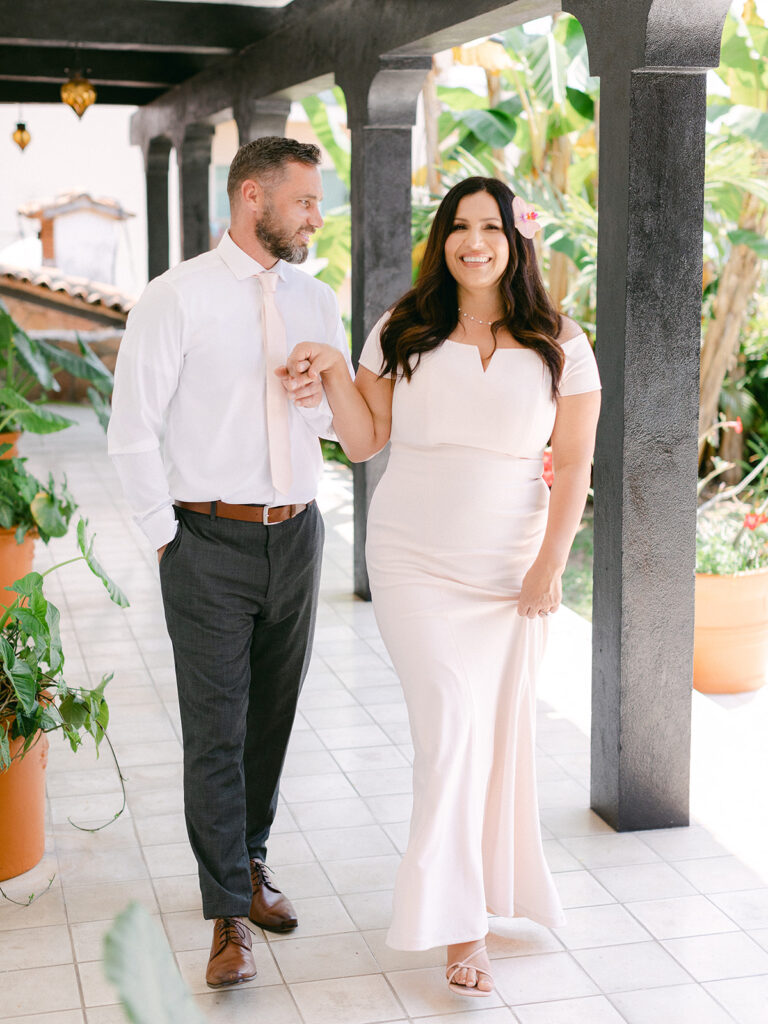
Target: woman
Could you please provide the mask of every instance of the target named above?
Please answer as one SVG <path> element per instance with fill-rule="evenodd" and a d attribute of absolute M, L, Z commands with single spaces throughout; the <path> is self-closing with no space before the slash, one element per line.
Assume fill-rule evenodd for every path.
<path fill-rule="evenodd" d="M 585 505 L 599 408 L 599 377 L 590 344 L 575 324 L 557 313 L 543 288 L 531 237 L 539 227 L 529 207 L 497 179 L 473 177 L 452 188 L 437 210 L 417 284 L 376 325 L 365 343 L 354 384 L 340 354 L 327 345 L 296 346 L 287 365 L 300 402 L 300 375 L 321 376 L 342 447 L 353 461 L 367 460 L 392 439 L 388 465 L 370 506 L 366 551 L 374 607 L 380 630 L 404 689 L 414 746 L 414 800 L 409 842 L 395 884 L 393 920 L 386 941 L 396 949 L 417 950 L 447 944 L 449 987 L 466 995 L 489 995 L 492 985 L 484 943 L 488 913 L 526 917 L 550 927 L 564 924 L 562 909 L 543 854 L 536 796 L 534 745 L 536 675 L 544 649 L 548 615 L 561 604 L 561 575 Z M 551 493 L 542 479 L 542 453 L 551 436 L 555 475 Z"/>

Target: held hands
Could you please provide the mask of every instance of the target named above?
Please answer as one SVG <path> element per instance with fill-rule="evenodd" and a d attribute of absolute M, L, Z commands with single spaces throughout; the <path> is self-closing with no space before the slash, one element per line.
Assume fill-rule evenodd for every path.
<path fill-rule="evenodd" d="M 332 372 L 342 355 L 330 345 L 307 343 L 299 343 L 289 355 L 286 366 L 280 367 L 275 371 L 288 395 L 297 406 L 312 408 L 319 405 L 323 394 L 322 374 Z"/>
<path fill-rule="evenodd" d="M 534 563 L 524 577 L 518 602 L 517 611 L 520 616 L 531 618 L 542 617 L 557 610 L 560 605 L 562 597 L 561 571 L 549 569 Z"/>

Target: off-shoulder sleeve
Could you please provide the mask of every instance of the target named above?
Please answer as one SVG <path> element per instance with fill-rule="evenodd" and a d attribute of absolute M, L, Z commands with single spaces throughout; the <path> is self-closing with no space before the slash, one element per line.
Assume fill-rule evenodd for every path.
<path fill-rule="evenodd" d="M 390 315 L 388 310 L 376 323 L 365 341 L 359 360 L 359 365 L 376 374 L 381 374 L 384 359 L 380 339 L 381 332 Z M 391 377 L 395 375 L 390 372 L 384 376 Z"/>
<path fill-rule="evenodd" d="M 559 389 L 561 397 L 571 396 L 601 389 L 601 384 L 597 365 L 593 350 L 585 334 L 583 333 L 562 343 L 563 351 L 565 355 L 565 362 Z"/>

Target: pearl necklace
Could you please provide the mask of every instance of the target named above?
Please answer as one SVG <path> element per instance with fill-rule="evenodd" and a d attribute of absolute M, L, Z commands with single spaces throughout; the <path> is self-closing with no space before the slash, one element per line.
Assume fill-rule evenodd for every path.
<path fill-rule="evenodd" d="M 468 319 L 481 325 L 487 326 L 491 326 L 496 321 L 485 321 L 481 319 L 477 318 L 466 312 L 461 309 L 461 307 L 458 307 L 458 312 L 464 317 Z"/>

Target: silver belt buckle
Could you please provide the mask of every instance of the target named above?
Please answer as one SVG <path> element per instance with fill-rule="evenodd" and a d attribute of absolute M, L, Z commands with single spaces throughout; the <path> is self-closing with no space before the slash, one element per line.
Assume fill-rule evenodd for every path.
<path fill-rule="evenodd" d="M 275 525 L 269 523 L 269 507 L 265 505 L 263 508 L 263 525 Z"/>

